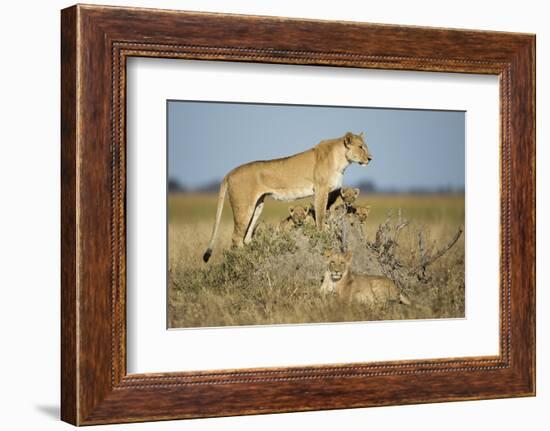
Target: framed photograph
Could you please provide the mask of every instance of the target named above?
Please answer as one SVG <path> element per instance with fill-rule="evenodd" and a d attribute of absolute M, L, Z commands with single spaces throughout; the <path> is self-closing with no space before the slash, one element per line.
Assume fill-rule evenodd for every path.
<path fill-rule="evenodd" d="M 65 422 L 82 425 L 528 396 L 535 395 L 535 35 L 82 5 L 61 12 L 62 86 L 62 349 L 61 416 Z"/>

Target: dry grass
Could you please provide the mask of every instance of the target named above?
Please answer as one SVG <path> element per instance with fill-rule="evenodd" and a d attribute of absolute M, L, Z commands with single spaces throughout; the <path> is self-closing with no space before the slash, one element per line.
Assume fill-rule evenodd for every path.
<path fill-rule="evenodd" d="M 212 258 L 208 264 L 203 263 L 202 256 L 209 240 L 215 213 L 216 195 L 171 195 L 169 199 L 169 327 L 198 327 L 379 320 L 464 317 L 464 239 L 463 235 L 450 250 L 420 273 L 404 276 L 392 271 L 391 276 L 413 301 L 411 306 L 393 303 L 383 308 L 372 308 L 359 304 L 346 304 L 333 297 L 324 297 L 318 292 L 325 266 L 322 253 L 327 246 L 335 245 L 334 231 L 320 233 L 314 228 L 306 228 L 288 233 L 278 233 L 274 227 L 287 213 L 289 204 L 273 201 L 266 202 L 262 223 L 252 243 L 243 249 L 230 249 L 230 241 L 232 226 L 231 209 L 226 206 Z M 420 259 L 419 232 L 424 236 L 424 247 L 428 253 L 449 241 L 464 222 L 464 196 L 384 196 L 376 195 L 367 199 L 372 208 L 364 233 L 356 226 L 348 226 L 347 242 L 354 255 L 353 269 L 357 272 L 387 275 L 387 270 L 371 247 L 377 231 L 387 218 L 388 211 L 396 212 L 400 208 L 403 216 L 409 220 L 409 225 L 400 232 L 399 243 L 392 252 L 399 261 L 411 266 Z M 368 203 L 360 199 L 359 205 Z"/>

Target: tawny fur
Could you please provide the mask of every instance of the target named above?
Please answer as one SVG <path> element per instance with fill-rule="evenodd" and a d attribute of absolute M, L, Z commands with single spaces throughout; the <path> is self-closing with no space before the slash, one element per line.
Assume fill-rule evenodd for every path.
<path fill-rule="evenodd" d="M 368 164 L 372 158 L 365 143 L 363 134 L 358 135 L 348 132 L 343 137 L 322 141 L 311 149 L 285 158 L 247 163 L 234 169 L 225 176 L 220 187 L 215 222 L 210 242 L 203 258 L 205 262 L 210 258 L 221 218 L 225 196 L 228 194 L 233 213 L 234 225 L 232 244 L 237 247 L 249 243 L 262 210 L 266 195 L 281 200 L 293 200 L 314 195 L 315 220 L 318 229 L 323 229 L 326 211 L 334 202 L 338 196 L 342 181 L 344 171 L 350 163 Z"/>
<path fill-rule="evenodd" d="M 357 206 L 355 203 L 360 192 L 359 188 L 353 188 L 345 187 L 340 190 L 340 197 L 343 203 L 334 207 L 333 207 L 336 214 L 345 214 L 353 225 L 357 221 L 362 226 L 365 224 L 370 212 L 371 206 Z"/>
<path fill-rule="evenodd" d="M 340 191 L 340 197 L 343 203 L 335 207 L 335 211 L 340 211 L 344 210 L 346 214 L 354 214 L 356 209 L 354 204 L 359 194 L 359 189 L 357 188 L 343 187 Z"/>
<path fill-rule="evenodd" d="M 279 228 L 283 231 L 287 232 L 302 226 L 307 225 L 311 225 L 315 224 L 314 218 L 311 212 L 311 208 L 309 207 L 305 208 L 301 206 L 292 207 L 292 205 L 289 209 L 289 215 L 280 222 Z"/>
<path fill-rule="evenodd" d="M 359 206 L 355 208 L 355 217 L 360 224 L 364 224 L 367 220 L 370 213 L 371 206 Z"/>
<path fill-rule="evenodd" d="M 327 267 L 320 289 L 323 294 L 334 294 L 346 301 L 350 302 L 355 301 L 370 305 L 384 305 L 392 301 L 399 301 L 404 304 L 410 305 L 410 301 L 399 290 L 395 283 L 389 278 L 382 276 L 364 275 L 354 274 L 351 270 L 351 264 L 352 256 L 351 252 L 343 253 L 326 252 Z"/>

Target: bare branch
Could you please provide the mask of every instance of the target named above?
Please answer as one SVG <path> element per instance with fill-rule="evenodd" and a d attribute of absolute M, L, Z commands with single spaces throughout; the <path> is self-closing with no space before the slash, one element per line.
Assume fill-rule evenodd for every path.
<path fill-rule="evenodd" d="M 412 274 L 420 269 L 424 268 L 438 259 L 446 253 L 449 249 L 453 247 L 460 237 L 463 231 L 463 227 L 460 227 L 454 237 L 443 247 L 437 252 L 429 257 L 423 258 L 421 262 L 415 266 L 410 269 L 409 273 Z M 419 241 L 419 247 L 422 242 L 424 241 Z"/>
<path fill-rule="evenodd" d="M 424 235 L 423 231 L 419 231 L 418 236 L 419 240 L 418 241 L 418 245 L 420 257 L 422 259 L 424 259 L 425 254 Z"/>

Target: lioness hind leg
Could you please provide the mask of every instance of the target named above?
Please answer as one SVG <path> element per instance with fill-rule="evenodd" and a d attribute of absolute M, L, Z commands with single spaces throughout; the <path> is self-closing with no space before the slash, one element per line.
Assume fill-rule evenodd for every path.
<path fill-rule="evenodd" d="M 244 240 L 244 244 L 249 244 L 252 238 L 252 236 L 254 232 L 256 224 L 260 216 L 263 209 L 264 203 L 263 198 L 261 198 L 257 203 L 252 217 L 247 229 Z"/>
<path fill-rule="evenodd" d="M 234 210 L 234 228 L 232 236 L 232 245 L 235 247 L 241 247 L 245 244 L 245 240 L 246 234 L 254 213 L 255 207 L 251 205 L 247 210 L 241 208 L 239 212 Z"/>
<path fill-rule="evenodd" d="M 249 188 L 247 183 L 238 182 L 236 183 L 230 181 L 228 190 L 229 200 L 232 208 L 234 225 L 232 237 L 232 245 L 235 247 L 242 247 L 244 244 L 245 237 L 256 207 L 258 202 L 258 194 Z"/>

